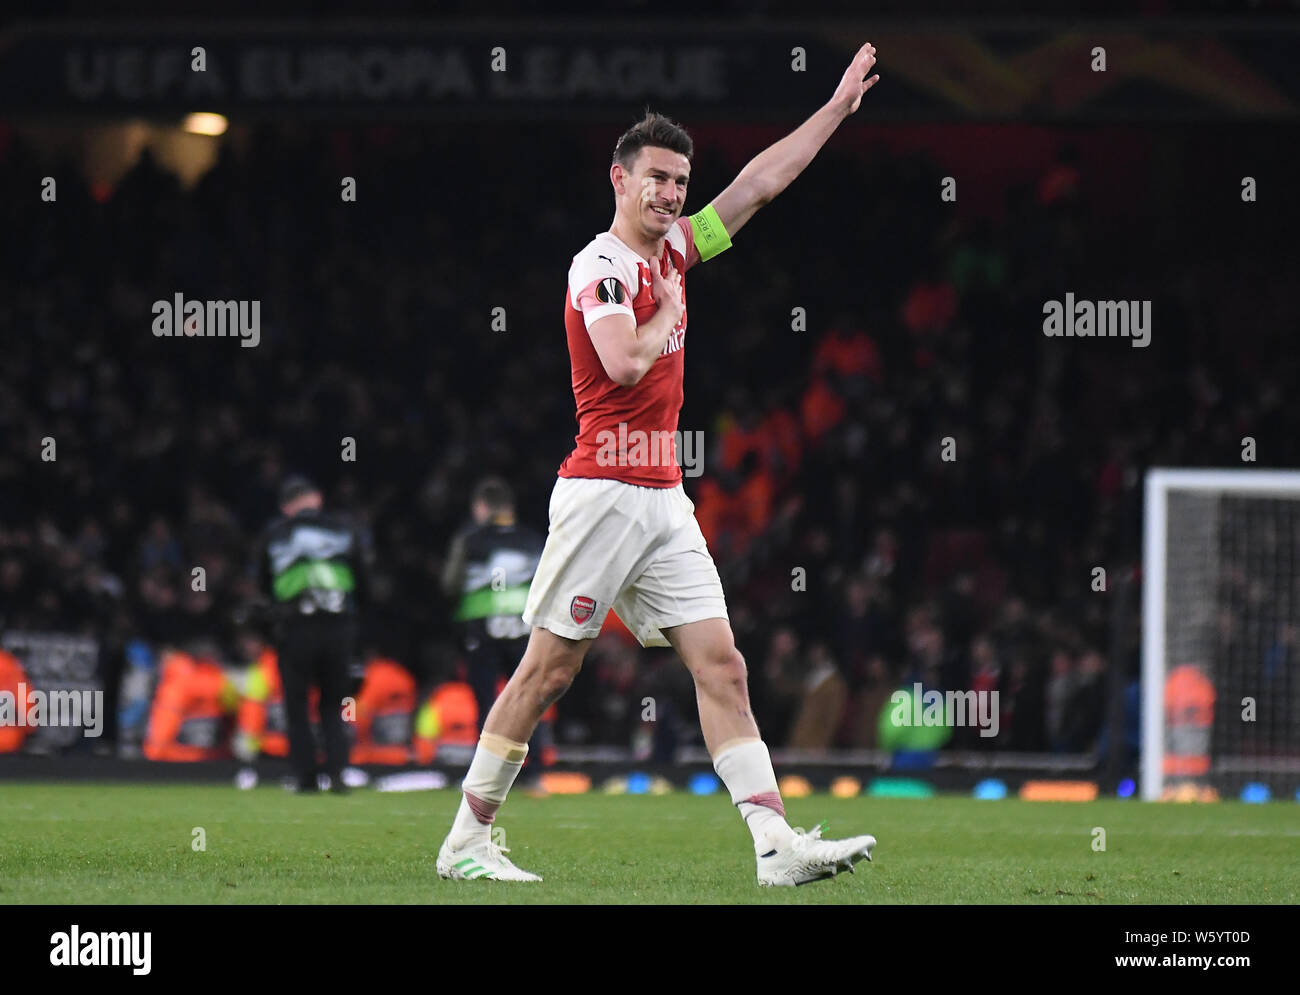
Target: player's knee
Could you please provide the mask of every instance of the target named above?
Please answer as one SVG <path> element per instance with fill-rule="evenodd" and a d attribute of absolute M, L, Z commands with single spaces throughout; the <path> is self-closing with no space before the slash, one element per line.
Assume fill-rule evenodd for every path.
<path fill-rule="evenodd" d="M 744 693 L 747 687 L 747 669 L 744 657 L 734 646 L 720 648 L 706 655 L 698 665 L 692 668 L 696 683 L 716 694 L 724 694 L 729 692 Z"/>
<path fill-rule="evenodd" d="M 726 679 L 743 692 L 747 686 L 747 666 L 743 655 L 733 646 L 725 658 L 723 666 Z"/>

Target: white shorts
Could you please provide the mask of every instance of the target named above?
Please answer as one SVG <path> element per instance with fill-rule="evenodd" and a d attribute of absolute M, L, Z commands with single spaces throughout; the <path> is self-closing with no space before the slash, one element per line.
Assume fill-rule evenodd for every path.
<path fill-rule="evenodd" d="M 549 504 L 549 534 L 531 585 L 522 620 L 568 638 L 589 639 L 597 637 L 611 608 L 643 646 L 670 646 L 660 629 L 710 618 L 728 618 L 720 578 L 683 487 L 657 488 L 632 485 L 615 479 L 558 478 Z"/>

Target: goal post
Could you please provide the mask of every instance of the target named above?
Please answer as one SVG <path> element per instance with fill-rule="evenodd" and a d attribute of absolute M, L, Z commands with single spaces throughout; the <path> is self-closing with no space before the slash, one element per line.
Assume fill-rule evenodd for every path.
<path fill-rule="evenodd" d="M 1141 795 L 1146 801 L 1168 797 L 1175 786 L 1189 790 L 1189 797 L 1272 775 L 1300 774 L 1299 679 L 1288 671 L 1297 662 L 1287 656 L 1300 650 L 1294 635 L 1300 620 L 1300 576 L 1300 471 L 1165 469 L 1149 469 L 1145 479 L 1143 529 Z"/>

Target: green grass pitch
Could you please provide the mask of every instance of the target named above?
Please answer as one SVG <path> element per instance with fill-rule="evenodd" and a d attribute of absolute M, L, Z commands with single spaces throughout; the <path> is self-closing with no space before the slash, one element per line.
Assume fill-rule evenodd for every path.
<path fill-rule="evenodd" d="M 224 786 L 11 783 L 0 786 L 0 904 L 239 903 L 601 903 L 851 904 L 882 903 L 1106 904 L 1157 903 L 1297 904 L 1300 900 L 1300 804 L 1152 804 L 1114 800 L 1080 803 L 984 802 L 954 795 L 926 800 L 814 797 L 788 801 L 790 823 L 810 828 L 825 819 L 828 837 L 870 832 L 879 838 L 874 864 L 859 863 L 857 873 L 795 889 L 761 889 L 756 885 L 751 842 L 738 815 L 721 795 L 511 797 L 498 819 L 513 860 L 546 878 L 540 885 L 441 881 L 434 870 L 435 854 L 460 798 L 458 792 L 294 796 L 274 786 L 243 792 Z M 1105 831 L 1105 851 L 1094 850 L 1097 828 Z M 193 848 L 200 827 L 207 849 Z"/>

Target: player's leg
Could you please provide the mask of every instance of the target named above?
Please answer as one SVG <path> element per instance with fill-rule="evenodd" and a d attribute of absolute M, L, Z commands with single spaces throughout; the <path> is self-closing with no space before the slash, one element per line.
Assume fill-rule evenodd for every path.
<path fill-rule="evenodd" d="M 529 753 L 527 743 L 545 712 L 570 686 L 616 597 L 638 573 L 656 536 L 647 532 L 641 512 L 646 490 L 610 480 L 559 478 L 551 495 L 549 534 L 530 587 L 522 621 L 533 626 L 525 654 L 490 711 L 463 786 L 463 798 L 452 828 L 438 855 L 438 873 L 445 877 L 491 877 L 514 880 L 539 880 L 511 865 L 491 843 L 490 826 Z"/>
<path fill-rule="evenodd" d="M 702 733 L 716 770 L 753 835 L 756 852 L 761 855 L 790 842 L 794 834 L 785 819 L 785 812 L 767 747 L 762 740 L 750 708 L 746 663 L 736 646 L 727 618 L 709 618 L 660 630 L 688 667 L 694 681 Z"/>
<path fill-rule="evenodd" d="M 478 707 L 478 733 L 482 735 L 488 717 L 500 691 L 527 652 L 530 636 L 508 639 L 491 637 L 480 621 L 465 625 L 463 642 L 470 686 L 473 690 Z M 522 777 L 534 787 L 540 775 L 543 750 L 551 744 L 549 722 L 542 719 L 528 742 L 528 754 L 524 762 Z"/>
<path fill-rule="evenodd" d="M 553 703 L 543 714 L 528 742 L 528 752 L 520 777 L 520 783 L 525 784 L 534 794 L 544 792 L 541 780 L 544 767 L 548 760 L 548 754 L 552 752 L 555 707 Z M 498 663 L 496 672 L 499 676 L 494 681 L 493 700 L 504 688 L 510 677 L 519 666 L 527 652 L 530 636 L 520 638 L 497 640 Z M 484 711 L 484 720 L 489 711 Z"/>
<path fill-rule="evenodd" d="M 750 709 L 746 662 L 736 647 L 728 620 L 724 618 L 709 618 L 683 625 L 667 627 L 661 630 L 691 672 L 695 685 L 702 732 L 711 755 L 718 753 L 726 743 L 741 739 L 755 739 L 760 735 Z"/>
<path fill-rule="evenodd" d="M 750 708 L 745 660 L 735 646 L 719 575 L 694 516 L 692 504 L 680 487 L 654 493 L 643 514 L 663 538 L 613 608 L 643 645 L 671 645 L 686 664 L 694 680 L 700 720 L 705 742 L 717 770 L 752 834 L 757 855 L 789 843 L 795 834 L 786 822 L 773 768 Z"/>
<path fill-rule="evenodd" d="M 301 635 L 294 632 L 297 627 L 285 626 L 286 630 L 277 643 L 277 662 L 280 672 L 289 746 L 289 756 L 298 791 L 316 791 L 317 764 L 315 744 L 308 712 L 310 669 L 307 657 L 309 647 L 305 646 Z"/>
<path fill-rule="evenodd" d="M 490 839 L 491 826 L 522 767 L 528 752 L 527 743 L 548 707 L 562 696 L 578 673 L 591 639 L 570 639 L 535 626 L 522 660 L 491 709 L 462 787 L 462 800 L 453 825 L 438 854 L 438 873 L 444 877 L 469 878 L 486 877 L 505 880 L 531 881 L 540 879 L 517 868 L 501 855 Z"/>
<path fill-rule="evenodd" d="M 720 578 L 685 493 L 679 488 L 664 493 L 654 517 L 667 523 L 664 543 L 616 603 L 614 609 L 644 645 L 672 644 L 694 678 L 702 730 L 716 770 L 753 835 L 760 884 L 799 884 L 836 874 L 860 859 L 868 859 L 876 841 L 870 835 L 835 841 L 820 840 L 820 828 L 801 835 L 788 825 L 768 749 L 761 738 L 750 708 L 745 661 L 736 647 L 728 618 Z"/>
<path fill-rule="evenodd" d="M 348 670 L 355 644 L 355 625 L 347 619 L 324 621 L 316 650 L 316 681 L 320 691 L 319 707 L 326 758 L 325 769 L 331 783 L 331 791 L 338 793 L 347 792 L 341 774 L 348 761 L 349 747 L 347 729 L 342 716 L 343 700 L 350 690 Z"/>
<path fill-rule="evenodd" d="M 534 626 L 522 659 L 495 702 L 484 724 L 484 732 L 526 742 L 533 734 L 545 711 L 561 697 L 572 683 L 593 640 L 568 638 Z"/>
<path fill-rule="evenodd" d="M 493 641 L 487 639 L 480 626 L 462 625 L 464 654 L 468 680 L 478 706 L 478 723 L 480 735 L 496 696 L 498 653 Z"/>
<path fill-rule="evenodd" d="M 736 648 L 729 622 L 723 618 L 710 618 L 660 629 L 677 651 L 694 677 L 702 729 L 714 766 L 753 836 L 760 885 L 796 885 L 831 877 L 842 870 L 852 871 L 855 861 L 869 859 L 876 840 L 868 835 L 839 840 L 821 840 L 820 827 L 804 835 L 789 827 L 769 753 L 750 711 L 745 661 Z"/>

